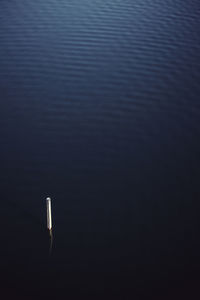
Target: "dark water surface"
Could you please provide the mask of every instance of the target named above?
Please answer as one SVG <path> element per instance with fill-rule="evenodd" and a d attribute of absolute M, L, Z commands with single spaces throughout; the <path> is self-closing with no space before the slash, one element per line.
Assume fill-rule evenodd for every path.
<path fill-rule="evenodd" d="M 7 1 L 1 0 L 0 5 L 0 178 L 0 213 L 1 233 L 0 260 L 2 293 L 6 291 L 8 299 L 15 295 L 29 299 L 51 296 L 55 299 L 93 299 L 150 299 L 157 296 L 161 299 L 180 299 L 185 294 L 191 299 L 193 293 L 199 293 L 200 272 L 199 214 L 200 187 L 200 2 L 196 0 L 122 0 L 63 0 Z M 46 227 L 46 196 L 52 196 L 54 236 L 52 253 L 49 257 L 49 239 Z"/>

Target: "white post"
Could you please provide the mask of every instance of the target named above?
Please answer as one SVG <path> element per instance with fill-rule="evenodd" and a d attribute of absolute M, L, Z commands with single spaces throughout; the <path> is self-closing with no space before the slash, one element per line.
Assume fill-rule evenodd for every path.
<path fill-rule="evenodd" d="M 51 198 L 49 197 L 46 198 L 47 210 L 47 227 L 51 232 L 52 228 L 52 222 L 51 207 Z"/>

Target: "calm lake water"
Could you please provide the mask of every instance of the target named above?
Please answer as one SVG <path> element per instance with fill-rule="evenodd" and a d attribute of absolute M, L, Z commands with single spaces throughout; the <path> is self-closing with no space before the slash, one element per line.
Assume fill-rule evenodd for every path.
<path fill-rule="evenodd" d="M 200 269 L 199 217 L 200 187 L 200 4 L 198 0 L 131 0 L 61 0 L 9 1 L 1 0 L 0 5 L 0 136 L 1 140 L 0 155 L 0 205 L 1 243 L 0 250 L 1 292 L 11 297 L 18 296 L 28 299 L 44 299 L 48 297 L 67 299 L 134 299 L 180 299 L 185 294 L 193 300 L 192 293 L 199 293 Z M 46 227 L 46 200 L 47 195 L 52 197 L 53 225 L 53 248 L 49 255 L 50 241 Z"/>

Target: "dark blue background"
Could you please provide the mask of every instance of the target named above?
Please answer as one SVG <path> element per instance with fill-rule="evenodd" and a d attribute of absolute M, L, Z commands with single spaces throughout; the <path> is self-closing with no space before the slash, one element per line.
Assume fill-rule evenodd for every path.
<path fill-rule="evenodd" d="M 161 1 L 139 0 L 132 1 L 126 0 L 76 0 L 72 1 L 38 0 L 30 2 L 13 0 L 0 2 L 0 181 L 1 263 L 2 290 L 12 295 L 35 299 L 41 296 L 64 294 L 66 298 L 121 299 L 146 299 L 157 294 L 160 299 L 177 299 L 180 295 L 198 293 L 200 263 L 199 254 L 199 217 L 200 121 L 200 84 L 200 5 L 198 0 L 171 0 Z M 45 199 L 48 195 L 52 197 L 54 236 L 52 253 L 49 257 L 49 240 L 46 228 Z"/>

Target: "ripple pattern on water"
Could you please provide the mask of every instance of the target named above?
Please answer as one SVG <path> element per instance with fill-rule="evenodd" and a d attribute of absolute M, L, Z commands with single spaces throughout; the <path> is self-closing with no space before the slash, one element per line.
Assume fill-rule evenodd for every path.
<path fill-rule="evenodd" d="M 187 232 L 195 231 L 194 201 L 193 194 L 200 196 L 198 187 L 200 162 L 199 158 L 200 110 L 200 39 L 200 5 L 198 0 L 153 0 L 92 0 L 61 0 L 9 1 L 1 0 L 0 7 L 0 127 L 1 147 L 0 151 L 1 169 L 1 193 L 9 199 L 37 215 L 42 209 L 41 199 L 49 195 L 57 199 L 57 225 L 61 233 L 69 235 L 73 249 L 74 233 L 82 230 L 86 236 L 91 229 L 100 234 L 99 243 L 105 245 L 103 234 L 107 235 L 107 240 L 118 238 L 128 244 L 130 251 L 141 251 L 135 246 L 146 242 L 153 254 L 155 249 L 151 248 L 151 240 L 157 240 L 155 228 L 163 228 L 159 236 L 167 236 L 169 227 L 172 233 L 178 215 L 182 213 L 176 233 L 169 234 L 171 243 L 176 243 L 182 233 L 181 228 L 186 217 L 188 224 L 193 224 Z M 127 232 L 131 232 L 134 243 L 134 248 L 131 243 Z M 166 246 L 167 241 L 163 238 L 161 245 Z M 90 234 L 86 243 L 90 244 Z M 61 260 L 67 260 L 63 254 Z"/>

